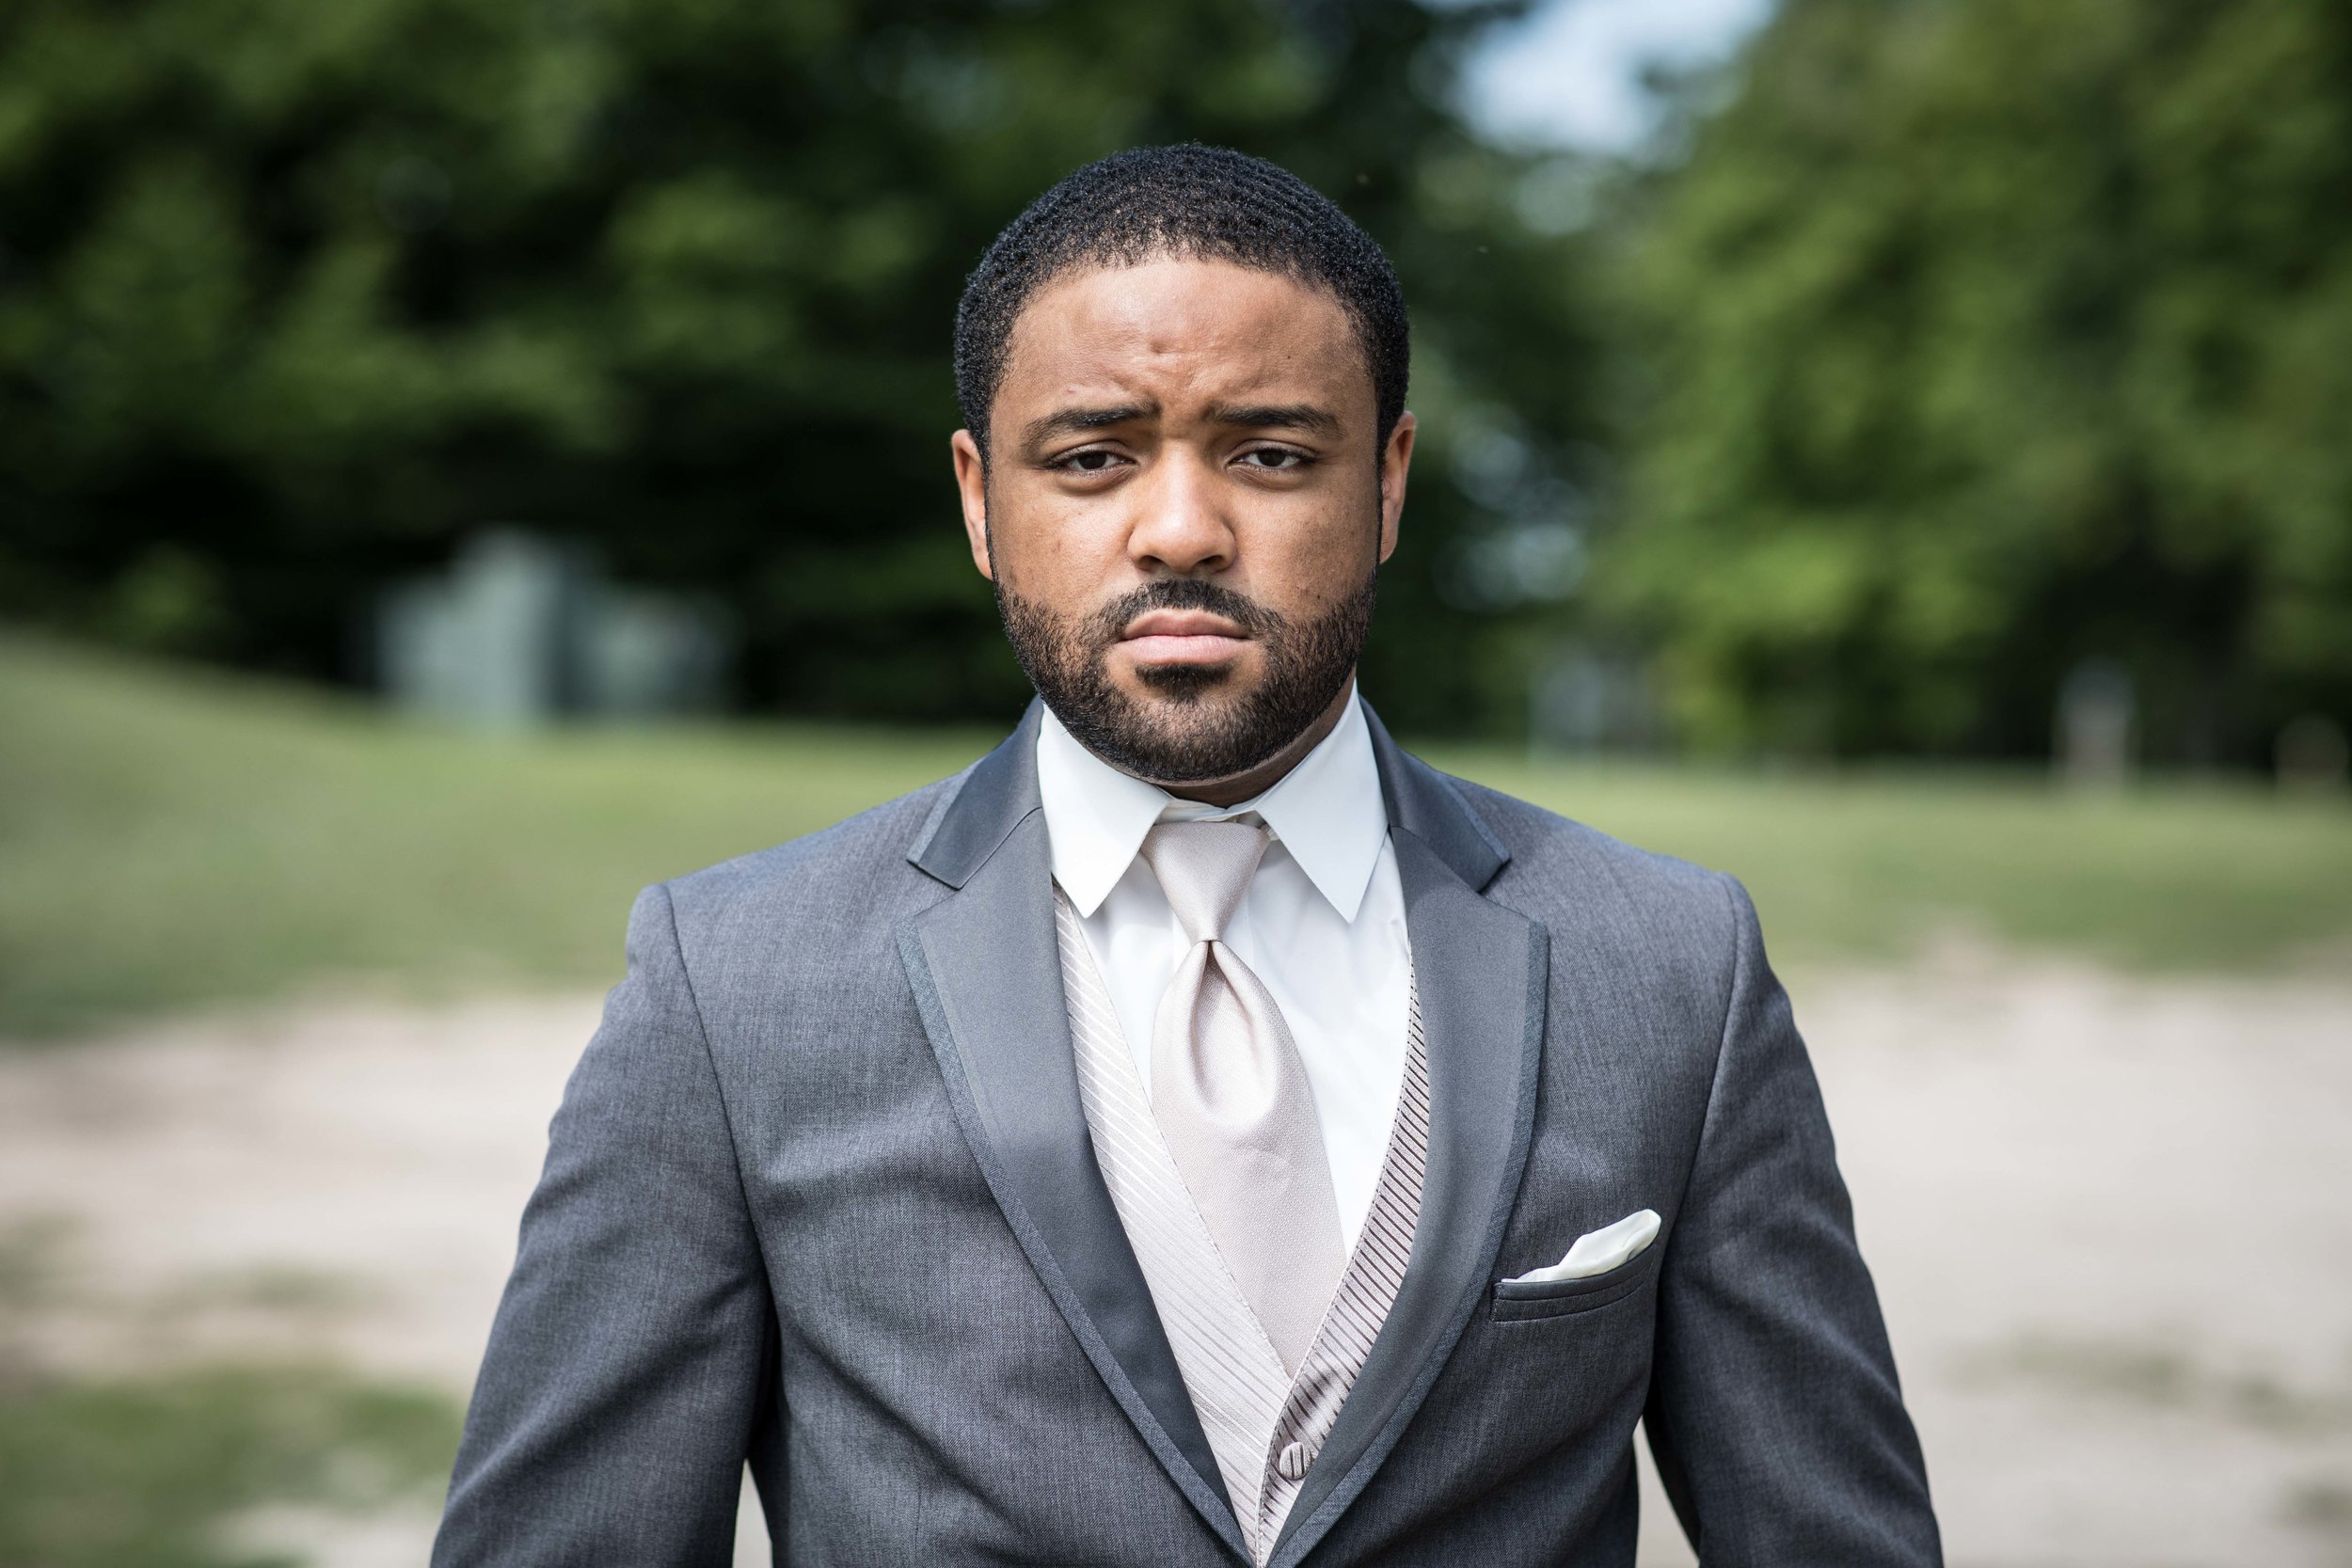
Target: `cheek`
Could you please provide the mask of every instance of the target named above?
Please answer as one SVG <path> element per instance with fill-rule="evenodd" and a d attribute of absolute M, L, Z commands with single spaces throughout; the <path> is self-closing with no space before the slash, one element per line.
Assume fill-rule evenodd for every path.
<path fill-rule="evenodd" d="M 1083 594 L 1120 562 L 1122 533 L 1104 508 L 1075 504 L 1060 494 L 1002 494 L 993 499 L 991 516 L 993 559 L 1014 593 L 1054 602 Z"/>
<path fill-rule="evenodd" d="M 1377 498 L 1369 484 L 1342 495 L 1314 496 L 1311 505 L 1267 511 L 1244 541 L 1244 555 L 1260 593 L 1286 613 L 1305 613 L 1325 608 L 1353 594 L 1376 564 L 1378 539 Z"/>

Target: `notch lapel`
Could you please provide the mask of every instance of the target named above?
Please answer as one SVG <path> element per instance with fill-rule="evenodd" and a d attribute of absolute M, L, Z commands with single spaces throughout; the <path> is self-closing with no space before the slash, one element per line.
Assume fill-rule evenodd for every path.
<path fill-rule="evenodd" d="M 1034 759 L 1040 710 L 1035 703 L 1014 735 L 974 767 L 926 824 L 907 858 L 957 891 L 899 927 L 900 954 L 960 1125 L 1019 1243 L 1091 1363 L 1159 1462 L 1213 1530 L 1245 1561 L 1248 1556 L 1216 1463 L 1094 1155 L 1078 1089 L 1054 921 L 1050 847 L 1039 798 Z"/>
<path fill-rule="evenodd" d="M 1507 850 L 1443 776 L 1402 752 L 1368 711 L 1388 808 L 1423 1016 L 1431 1100 L 1430 1149 L 1409 1264 L 1398 1295 L 1277 1542 L 1269 1568 L 1293 1568 L 1313 1548 L 1374 1476 L 1420 1406 L 1484 1294 L 1527 1158 L 1547 1009 L 1548 949 L 1545 928 L 1481 895 L 1509 857 Z"/>

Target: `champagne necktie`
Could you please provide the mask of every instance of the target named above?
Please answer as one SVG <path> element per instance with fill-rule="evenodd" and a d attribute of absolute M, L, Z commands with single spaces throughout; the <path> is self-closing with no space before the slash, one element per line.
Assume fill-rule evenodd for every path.
<path fill-rule="evenodd" d="M 1142 848 L 1189 944 L 1158 1006 L 1151 1055 L 1153 1117 L 1219 1252 L 1286 1369 L 1295 1371 L 1310 1347 L 1345 1267 L 1330 1167 L 1302 1060 L 1274 998 L 1263 983 L 1221 940 L 1270 842 L 1265 829 L 1231 821 L 1162 823 L 1148 834 Z"/>

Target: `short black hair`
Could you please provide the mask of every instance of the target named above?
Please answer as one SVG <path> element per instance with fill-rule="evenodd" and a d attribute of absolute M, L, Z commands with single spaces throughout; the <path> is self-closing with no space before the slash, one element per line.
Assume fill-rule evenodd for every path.
<path fill-rule="evenodd" d="M 1288 277 L 1332 293 L 1353 324 L 1370 366 L 1382 446 L 1404 411 L 1409 365 L 1408 324 L 1402 290 L 1386 253 L 1334 203 L 1281 166 L 1234 150 L 1194 143 L 1126 150 L 1076 170 L 1034 200 L 990 245 L 967 281 L 957 310 L 954 344 L 957 392 L 963 418 L 985 459 L 989 415 L 1004 373 L 1010 333 L 1021 311 L 1040 288 L 1075 268 L 1132 266 L 1162 257 L 1219 261 Z"/>

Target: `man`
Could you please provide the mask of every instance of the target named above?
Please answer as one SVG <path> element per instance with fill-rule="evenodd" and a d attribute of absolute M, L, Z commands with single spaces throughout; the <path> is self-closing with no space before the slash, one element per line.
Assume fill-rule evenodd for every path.
<path fill-rule="evenodd" d="M 1075 173 L 1023 214 L 980 261 L 958 314 L 956 473 L 973 555 L 1041 699 L 1001 747 L 958 776 L 801 841 L 648 890 L 631 918 L 628 974 L 568 1088 L 468 1422 L 437 1564 L 721 1564 L 748 1458 L 780 1560 L 796 1564 L 1629 1564 L 1640 1418 L 1685 1528 L 1708 1563 L 1924 1564 L 1939 1557 L 1925 1483 L 1807 1060 L 1740 887 L 1430 769 L 1394 746 L 1353 689 L 1379 563 L 1395 548 L 1412 449 L 1404 302 L 1385 257 L 1336 208 L 1278 167 L 1190 146 L 1126 153 Z"/>

